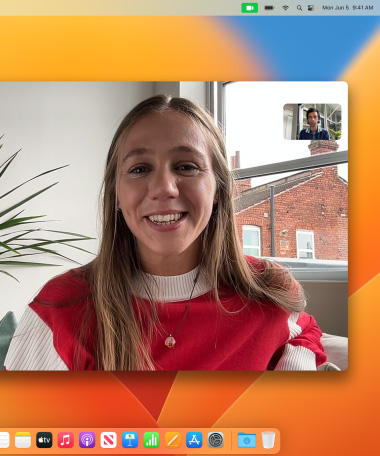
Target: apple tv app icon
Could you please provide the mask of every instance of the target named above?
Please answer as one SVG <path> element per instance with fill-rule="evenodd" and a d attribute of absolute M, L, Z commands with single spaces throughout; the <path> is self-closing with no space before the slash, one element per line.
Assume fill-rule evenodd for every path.
<path fill-rule="evenodd" d="M 52 433 L 50 432 L 38 432 L 36 435 L 36 444 L 38 448 L 51 448 L 52 446 Z"/>

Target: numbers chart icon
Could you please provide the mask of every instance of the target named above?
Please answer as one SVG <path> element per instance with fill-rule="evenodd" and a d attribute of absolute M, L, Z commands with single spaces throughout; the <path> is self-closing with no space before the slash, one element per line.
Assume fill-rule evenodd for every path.
<path fill-rule="evenodd" d="M 160 436 L 158 432 L 145 432 L 144 435 L 144 441 L 143 439 L 144 447 L 147 448 L 158 448 L 160 444 Z"/>

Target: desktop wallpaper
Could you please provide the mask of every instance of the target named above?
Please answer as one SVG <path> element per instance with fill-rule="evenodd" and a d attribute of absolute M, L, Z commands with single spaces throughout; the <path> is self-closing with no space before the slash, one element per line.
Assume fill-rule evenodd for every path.
<path fill-rule="evenodd" d="M 113 373 L 101 372 L 41 373 L 3 372 L 0 376 L 0 427 L 69 428 L 188 427 L 275 427 L 281 431 L 281 456 L 375 454 L 378 423 L 379 358 L 377 349 L 380 315 L 380 243 L 377 238 L 380 228 L 378 177 L 380 162 L 378 141 L 380 94 L 378 83 L 380 79 L 380 21 L 379 17 L 134 17 L 35 17 L 0 17 L 0 80 L 58 80 L 82 81 L 165 80 L 298 80 L 317 81 L 342 80 L 349 84 L 349 168 L 350 182 L 349 205 L 349 369 L 342 372 L 191 372 Z"/>

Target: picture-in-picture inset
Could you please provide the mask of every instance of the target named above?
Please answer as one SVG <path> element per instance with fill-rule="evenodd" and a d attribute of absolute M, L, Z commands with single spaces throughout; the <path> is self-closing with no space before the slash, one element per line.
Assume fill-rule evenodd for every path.
<path fill-rule="evenodd" d="M 283 108 L 283 134 L 285 139 L 292 140 L 340 140 L 342 133 L 342 109 L 340 104 L 324 103 L 299 103 L 297 104 L 285 104 Z"/>

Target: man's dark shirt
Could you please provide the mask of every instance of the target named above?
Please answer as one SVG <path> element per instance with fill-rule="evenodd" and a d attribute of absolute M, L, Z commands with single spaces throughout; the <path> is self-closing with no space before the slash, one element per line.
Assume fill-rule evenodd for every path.
<path fill-rule="evenodd" d="M 298 137 L 299 140 L 330 140 L 329 134 L 328 131 L 318 126 L 316 132 L 315 130 L 315 134 L 313 134 L 309 126 L 305 129 L 301 130 L 301 131 Z"/>

